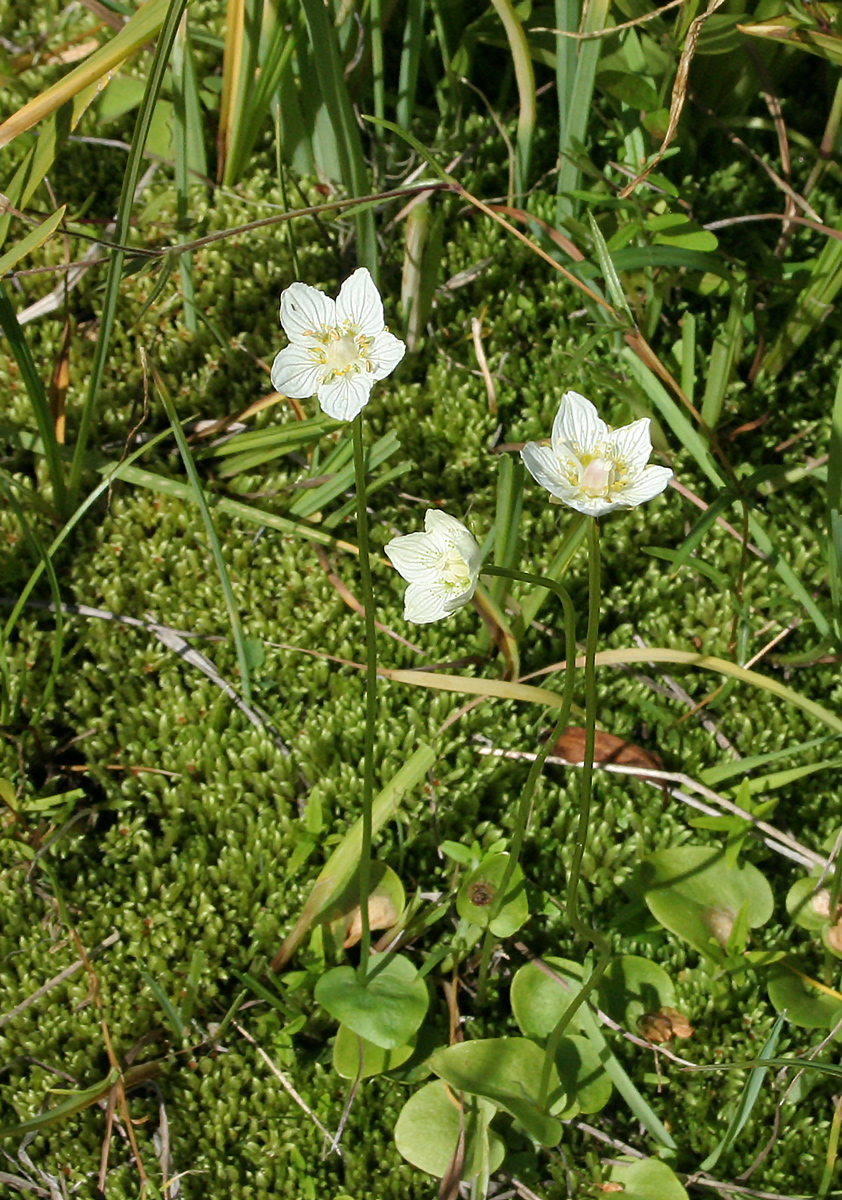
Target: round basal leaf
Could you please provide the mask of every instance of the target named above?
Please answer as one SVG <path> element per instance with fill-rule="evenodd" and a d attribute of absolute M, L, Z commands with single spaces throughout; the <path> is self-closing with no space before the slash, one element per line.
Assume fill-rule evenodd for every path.
<path fill-rule="evenodd" d="M 408 1045 L 426 1015 L 429 1000 L 425 982 L 418 978 L 414 965 L 404 956 L 371 955 L 369 972 L 365 985 L 360 984 L 355 970 L 349 966 L 342 966 L 329 971 L 320 978 L 314 990 L 315 999 L 335 1018 L 354 1032 L 386 1050 Z"/>
<path fill-rule="evenodd" d="M 525 1038 L 503 1037 L 464 1042 L 440 1049 L 430 1057 L 431 1068 L 456 1091 L 482 1096 L 514 1116 L 535 1140 L 546 1146 L 558 1145 L 562 1132 L 561 1122 L 539 1110 L 537 1096 L 545 1056 L 539 1045 Z M 551 1069 L 548 1100 L 550 1109 L 564 1102 L 558 1075 L 553 1065 Z"/>
<path fill-rule="evenodd" d="M 456 903 L 459 916 L 483 929 L 489 925 L 489 913 L 509 861 L 509 854 L 502 853 L 490 856 L 481 863 L 463 882 L 459 890 Z M 529 913 L 522 869 L 516 864 L 508 885 L 504 901 L 490 927 L 492 932 L 499 937 L 507 937 L 517 931 L 527 920 Z"/>
<path fill-rule="evenodd" d="M 525 965 L 516 972 L 510 988 L 510 1003 L 516 1020 L 523 1034 L 527 1037 L 539 1040 L 547 1038 L 582 985 L 582 966 L 565 959 L 548 956 L 542 960 L 542 964 L 532 962 Z M 577 1012 L 572 1019 L 570 1029 L 581 1030 L 582 1026 Z"/>
<path fill-rule="evenodd" d="M 776 1011 L 781 1012 L 785 1010 L 787 1018 L 795 1025 L 806 1028 L 826 1029 L 835 1025 L 842 1017 L 842 1002 L 810 985 L 785 967 L 773 967 L 768 976 L 767 987 L 769 998 Z"/>
<path fill-rule="evenodd" d="M 620 1161 L 611 1166 L 607 1174 L 607 1182 L 616 1183 L 622 1186 L 622 1200 L 689 1200 L 687 1192 L 671 1169 L 666 1164 L 656 1159 L 650 1158 L 631 1161 Z"/>
<path fill-rule="evenodd" d="M 654 234 L 653 241 L 656 245 L 666 245 L 704 252 L 712 252 L 718 248 L 718 240 L 713 232 L 704 229 L 690 220 L 685 214 L 675 213 L 666 213 L 650 217 L 646 223 L 647 230 Z"/>
<path fill-rule="evenodd" d="M 385 1049 L 363 1038 L 345 1025 L 340 1025 L 333 1045 L 333 1067 L 340 1076 L 347 1079 L 367 1078 L 382 1074 L 402 1065 L 412 1056 L 415 1047 L 413 1043 L 391 1049 Z"/>
<path fill-rule="evenodd" d="M 442 1082 L 437 1080 L 424 1086 L 410 1097 L 398 1117 L 394 1133 L 397 1149 L 406 1160 L 419 1169 L 439 1178 L 447 1172 L 457 1146 L 460 1130 L 460 1110 L 455 1100 Z M 496 1112 L 495 1106 L 482 1098 L 464 1096 L 464 1125 L 465 1135 L 463 1179 L 469 1180 L 475 1177 L 483 1167 L 483 1160 L 487 1152 L 490 1172 L 498 1170 L 505 1154 L 505 1146 L 501 1139 L 488 1125 Z"/>
<path fill-rule="evenodd" d="M 810 876 L 796 881 L 790 889 L 786 898 L 786 908 L 789 915 L 801 928 L 816 932 L 828 923 L 830 908 L 830 889 L 823 886 L 816 892 L 816 887 L 818 880 L 816 876 Z"/>
<path fill-rule="evenodd" d="M 674 989 L 670 977 L 659 965 L 648 959 L 635 955 L 623 955 L 611 961 L 598 986 L 599 1005 L 609 1017 L 627 1030 L 634 1032 L 642 1015 L 675 1005 Z"/>
<path fill-rule="evenodd" d="M 605 1071 L 598 1052 L 587 1038 L 571 1034 L 560 1039 L 555 1061 L 563 1091 L 568 1099 L 567 1107 L 553 1114 L 567 1120 L 579 1113 L 591 1114 L 601 1110 L 609 1101 L 613 1088 L 612 1082 Z"/>
<path fill-rule="evenodd" d="M 723 851 L 699 846 L 686 846 L 662 851 L 644 858 L 640 868 L 640 879 L 647 906 L 660 923 L 695 947 L 699 952 L 716 961 L 723 961 L 723 952 L 735 922 L 745 904 L 748 927 L 761 926 L 770 919 L 773 909 L 773 896 L 765 877 L 751 863 L 733 867 L 726 864 Z"/>
<path fill-rule="evenodd" d="M 392 868 L 383 863 L 372 861 L 368 907 L 370 928 L 374 930 L 388 929 L 397 923 L 405 907 L 405 893 L 401 880 Z M 343 892 L 331 906 L 328 915 L 331 932 L 336 942 L 347 949 L 359 943 L 362 932 L 361 907 L 359 901 L 359 878 L 356 872 Z"/>

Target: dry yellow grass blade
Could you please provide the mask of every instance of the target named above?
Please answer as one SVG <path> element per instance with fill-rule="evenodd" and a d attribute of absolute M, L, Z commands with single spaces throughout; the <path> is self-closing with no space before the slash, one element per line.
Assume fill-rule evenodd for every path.
<path fill-rule="evenodd" d="M 107 85 L 113 72 L 129 57 L 153 38 L 162 25 L 169 6 L 169 0 L 148 0 L 112 39 L 62 79 L 28 102 L 0 126 L 0 148 L 4 147 L 20 134 L 31 128 L 91 85 L 99 84 L 98 90 Z"/>
<path fill-rule="evenodd" d="M 217 133 L 218 181 L 222 181 L 228 149 L 239 115 L 242 99 L 239 93 L 242 85 L 242 67 L 244 47 L 245 0 L 228 0 L 226 20 L 226 33 L 223 64 L 223 76 L 218 129 Z"/>

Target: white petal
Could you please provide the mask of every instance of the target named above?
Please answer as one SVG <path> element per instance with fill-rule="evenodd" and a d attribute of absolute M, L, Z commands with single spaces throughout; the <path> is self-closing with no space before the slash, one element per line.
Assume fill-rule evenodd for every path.
<path fill-rule="evenodd" d="M 440 552 L 433 539 L 426 533 L 416 533 L 396 537 L 386 544 L 384 551 L 391 562 L 404 579 L 411 583 L 432 582 L 437 578 L 437 567 L 440 557 Z"/>
<path fill-rule="evenodd" d="M 642 418 L 609 434 L 609 441 L 617 460 L 633 471 L 642 470 L 647 464 L 652 452 L 649 418 Z"/>
<path fill-rule="evenodd" d="M 599 418 L 595 405 L 578 393 L 569 390 L 563 397 L 552 429 L 552 442 L 554 450 L 559 444 L 565 444 L 581 452 L 592 452 L 608 438 L 608 426 Z"/>
<path fill-rule="evenodd" d="M 558 457 L 551 448 L 534 442 L 528 442 L 521 451 L 521 456 L 527 469 L 536 481 L 553 495 L 566 500 L 573 490 L 561 472 L 561 465 Z"/>
<path fill-rule="evenodd" d="M 374 381 L 371 373 L 341 376 L 331 381 L 320 385 L 317 393 L 320 406 L 326 414 L 340 421 L 351 421 L 365 407 L 370 397 L 371 388 Z"/>
<path fill-rule="evenodd" d="M 316 394 L 322 369 L 321 364 L 315 363 L 307 350 L 299 344 L 292 343 L 276 355 L 271 372 L 271 381 L 275 390 L 289 397 L 301 399 L 310 397 Z"/>
<path fill-rule="evenodd" d="M 313 333 L 326 327 L 331 328 L 336 324 L 336 306 L 334 301 L 318 290 L 302 283 L 296 282 L 282 292 L 280 303 L 280 321 L 284 331 L 291 340 L 300 340 L 309 333 Z"/>
<path fill-rule="evenodd" d="M 636 506 L 649 500 L 664 491 L 673 475 L 669 468 L 653 465 L 647 467 L 632 479 L 630 484 L 617 494 L 617 498 L 622 506 Z"/>
<path fill-rule="evenodd" d="M 406 620 L 420 624 L 430 623 L 449 615 L 453 610 L 449 607 L 447 590 L 442 587 L 429 586 L 421 583 L 411 583 L 407 588 L 404 599 L 404 616 Z"/>
<path fill-rule="evenodd" d="M 450 514 L 438 509 L 427 509 L 425 516 L 425 528 L 428 534 L 436 537 L 457 550 L 464 561 L 474 583 L 479 572 L 481 551 L 479 545 L 464 524 Z"/>
<path fill-rule="evenodd" d="M 373 366 L 373 377 L 375 381 L 383 379 L 395 369 L 404 356 L 406 349 L 405 343 L 387 331 L 383 330 L 374 337 L 373 343 L 368 353 Z"/>
<path fill-rule="evenodd" d="M 385 325 L 382 300 L 368 270 L 363 267 L 358 269 L 342 284 L 336 303 L 336 316 L 339 324 L 347 322 L 360 332 L 369 337 L 384 331 Z"/>

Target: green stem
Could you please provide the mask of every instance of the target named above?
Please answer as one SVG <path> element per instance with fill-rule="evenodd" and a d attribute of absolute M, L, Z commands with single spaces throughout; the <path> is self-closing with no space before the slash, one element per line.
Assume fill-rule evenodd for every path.
<path fill-rule="evenodd" d="M 595 658 L 598 638 L 601 568 L 598 521 L 594 518 L 588 518 L 589 598 L 585 664 L 586 737 L 579 806 L 579 815 L 572 866 L 568 882 L 566 901 L 566 914 L 573 930 L 590 941 L 599 950 L 599 960 L 590 975 L 561 1017 L 551 1033 L 546 1046 L 538 1097 L 538 1106 L 544 1106 L 548 1096 L 551 1071 L 561 1037 L 578 1009 L 599 981 L 610 960 L 610 949 L 605 938 L 582 919 L 579 913 L 578 896 L 582 862 L 587 842 L 590 814 L 595 744 L 596 696 Z"/>
<path fill-rule="evenodd" d="M 362 600 L 365 617 L 366 657 L 365 691 L 366 697 L 362 813 L 362 841 L 359 871 L 359 896 L 361 915 L 360 959 L 358 976 L 361 986 L 366 982 L 371 939 L 368 903 L 371 883 L 372 810 L 374 784 L 374 733 L 377 713 L 376 683 L 377 679 L 374 604 L 370 559 L 366 493 L 366 468 L 362 428 L 362 413 L 353 420 L 353 437 L 357 508 L 357 522 Z"/>
<path fill-rule="evenodd" d="M 553 591 L 561 601 L 564 617 L 566 665 L 562 703 L 555 727 L 533 761 L 520 800 L 508 861 L 501 881 L 488 912 L 488 923 L 483 943 L 478 988 L 478 1003 L 484 1002 L 490 958 L 495 938 L 490 928 L 504 902 L 511 879 L 519 859 L 526 833 L 535 788 L 545 760 L 568 723 L 573 696 L 576 653 L 575 612 L 569 593 L 561 584 L 551 578 L 509 568 L 488 565 L 483 568 L 483 574 L 526 582 Z"/>

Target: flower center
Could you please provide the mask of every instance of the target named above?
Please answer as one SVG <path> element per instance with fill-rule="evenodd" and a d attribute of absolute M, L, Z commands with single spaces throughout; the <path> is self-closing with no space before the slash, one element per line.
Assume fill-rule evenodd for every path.
<path fill-rule="evenodd" d="M 326 369 L 326 378 L 358 372 L 361 368 L 361 347 L 352 335 L 348 333 L 342 334 L 334 330 L 325 348 L 324 355 L 324 361 Z"/>
<path fill-rule="evenodd" d="M 615 482 L 616 466 L 613 460 L 600 456 L 593 458 L 581 467 L 578 482 L 579 488 L 587 495 L 591 497 L 604 497 L 609 494 Z"/>
<path fill-rule="evenodd" d="M 451 546 L 442 552 L 439 562 L 439 574 L 441 582 L 449 591 L 465 590 L 470 586 L 471 580 L 470 572 L 464 559 L 455 547 Z"/>

